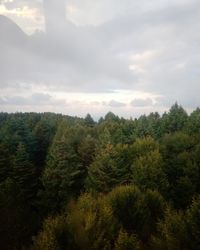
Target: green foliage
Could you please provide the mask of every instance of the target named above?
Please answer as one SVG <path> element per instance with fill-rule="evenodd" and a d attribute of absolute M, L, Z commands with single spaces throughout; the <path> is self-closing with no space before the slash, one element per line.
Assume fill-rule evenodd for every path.
<path fill-rule="evenodd" d="M 198 198 L 193 199 L 193 201 L 191 207 L 187 210 L 186 215 L 187 234 L 187 239 L 188 249 L 195 250 L 200 248 L 200 196 L 196 197 Z"/>
<path fill-rule="evenodd" d="M 160 115 L 156 112 L 157 113 L 152 113 L 149 115 L 148 116 L 144 115 L 139 118 L 136 122 L 136 129 L 135 134 L 136 132 L 136 137 L 145 138 L 143 137 L 151 136 L 154 138 L 159 138 L 161 135 L 161 120 Z"/>
<path fill-rule="evenodd" d="M 24 145 L 23 144 L 19 144 L 17 150 L 16 155 L 14 159 L 13 168 L 12 174 L 15 181 L 19 186 L 26 199 L 31 199 L 36 195 L 37 189 L 37 181 L 36 176 L 35 169 L 31 162 L 30 161 L 28 153 L 27 153 Z"/>
<path fill-rule="evenodd" d="M 11 250 L 15 249 L 18 250 L 22 249 L 22 246 L 26 246 L 30 244 L 31 237 L 35 231 L 37 227 L 37 223 L 38 217 L 31 209 L 24 198 L 24 196 L 19 185 L 11 179 L 8 179 L 0 184 L 0 239 L 0 243 L 1 249 L 6 250 Z"/>
<path fill-rule="evenodd" d="M 193 200 L 192 205 L 184 212 L 177 212 L 170 209 L 167 209 L 163 220 L 159 222 L 158 227 L 158 235 L 153 237 L 152 238 L 152 243 L 153 249 L 161 249 L 184 250 L 195 250 L 200 248 L 200 196 Z"/>
<path fill-rule="evenodd" d="M 55 122 L 50 121 L 46 119 L 41 119 L 36 125 L 33 132 L 36 140 L 36 146 L 37 144 L 36 151 L 36 157 L 35 161 L 36 165 L 40 166 L 41 167 L 44 165 L 47 154 L 48 149 L 55 133 Z M 40 169 L 39 169 L 40 171 L 42 170 Z M 40 172 L 39 173 L 40 175 Z"/>
<path fill-rule="evenodd" d="M 130 231 L 134 230 L 136 234 L 137 233 L 141 233 L 144 224 L 146 213 L 146 209 L 143 202 L 144 202 L 144 198 L 142 193 L 141 192 L 137 187 L 133 186 L 122 186 L 115 189 L 109 194 L 109 198 L 110 202 L 113 212 L 113 214 L 126 230 Z"/>
<path fill-rule="evenodd" d="M 75 194 L 79 191 L 79 185 L 80 179 L 79 179 L 82 174 L 81 167 L 79 162 L 77 156 L 74 151 L 69 145 L 66 139 L 63 137 L 61 141 L 58 141 L 54 143 L 52 150 L 50 153 L 49 159 L 42 179 L 46 191 L 46 195 L 48 200 L 48 206 L 54 206 L 51 208 L 55 209 L 59 208 L 72 194 L 71 192 L 72 188 Z"/>
<path fill-rule="evenodd" d="M 115 250 L 140 250 L 140 245 L 138 239 L 137 240 L 136 236 L 132 235 L 128 235 L 128 233 L 126 231 L 120 230 L 119 235 L 115 244 Z"/>
<path fill-rule="evenodd" d="M 96 124 L 95 123 L 93 119 L 90 114 L 87 114 L 85 118 L 85 125 L 91 127 L 92 127 Z"/>
<path fill-rule="evenodd" d="M 168 197 L 173 201 L 175 206 L 179 208 L 184 208 L 190 204 L 192 197 L 198 189 L 199 177 L 199 168 L 195 160 L 194 154 L 190 153 L 195 150 L 195 144 L 194 139 L 190 136 L 186 134 L 181 132 L 176 133 L 167 135 L 163 138 L 162 143 L 162 153 L 164 161 L 164 168 L 163 168 L 169 182 L 169 188 Z"/>
<path fill-rule="evenodd" d="M 152 138 L 148 137 L 147 138 L 141 139 L 136 140 L 132 147 L 135 155 L 135 158 L 131 168 L 132 176 L 133 183 L 144 189 L 149 189 L 147 188 L 159 190 L 161 193 L 165 193 L 168 187 L 168 182 L 165 174 L 163 170 L 163 161 L 162 156 L 159 151 L 159 146 Z"/>
<path fill-rule="evenodd" d="M 111 249 L 118 227 L 116 222 L 112 215 L 112 211 L 108 205 L 104 198 L 100 197 L 96 198 L 88 194 L 85 194 L 79 198 L 78 202 L 70 206 L 68 214 L 68 222 L 69 230 L 72 236 L 72 240 L 74 241 L 72 245 L 76 246 L 76 249 L 94 249 L 98 250 L 105 249 Z"/>
<path fill-rule="evenodd" d="M 110 112 L 96 124 L 88 113 L 85 119 L 49 113 L 20 113 L 12 114 L 0 113 L 0 247 L 6 250 L 27 248 L 34 238 L 33 249 L 70 249 L 74 250 L 101 249 L 107 250 L 116 249 L 140 249 L 193 250 L 200 249 L 199 201 L 200 187 L 200 142 L 199 138 L 200 130 L 200 113 L 199 108 L 188 115 L 184 109 L 176 103 L 169 111 L 161 116 L 157 113 L 142 116 L 135 120 L 120 118 Z"/>
<path fill-rule="evenodd" d="M 89 133 L 80 143 L 78 147 L 78 155 L 81 162 L 86 170 L 93 161 L 95 156 L 96 144 L 97 142 Z"/>
<path fill-rule="evenodd" d="M 199 134 L 200 132 L 200 110 L 198 107 L 196 110 L 192 112 L 188 118 L 188 120 L 186 124 L 185 125 L 185 129 L 184 127 L 185 132 L 189 133 L 190 134 Z"/>
<path fill-rule="evenodd" d="M 47 219 L 40 234 L 36 238 L 34 245 L 34 249 L 54 249 L 72 249 L 81 250 L 92 249 L 96 250 L 107 249 L 109 250 L 114 249 L 142 249 L 141 247 L 143 242 L 149 242 L 151 234 L 155 232 L 156 225 L 159 219 L 163 218 L 164 210 L 165 205 L 163 199 L 157 192 L 149 191 L 144 195 L 140 190 L 133 186 L 123 186 L 114 189 L 113 191 L 105 196 L 99 195 L 91 196 L 93 195 L 87 193 L 80 196 L 77 201 L 72 200 L 69 204 L 67 210 L 60 215 Z M 138 223 L 140 223 L 140 227 L 138 227 Z"/>
<path fill-rule="evenodd" d="M 130 160 L 131 160 L 129 147 L 126 145 L 119 144 L 115 146 L 111 144 L 106 144 L 103 149 L 99 149 L 99 153 L 97 154 L 89 168 L 87 182 L 86 186 L 88 190 L 102 192 L 108 192 L 114 187 L 121 184 L 130 182 Z"/>
<path fill-rule="evenodd" d="M 169 250 L 167 249 L 174 250 L 189 250 L 186 245 L 186 225 L 184 219 L 184 214 L 180 212 L 175 212 L 169 209 L 166 212 L 164 220 L 162 221 L 158 224 L 158 228 L 159 236 L 155 237 L 152 238 L 152 241 L 153 249 L 158 250 L 165 250 L 163 249 Z"/>
<path fill-rule="evenodd" d="M 188 118 L 188 116 L 185 110 L 180 106 L 176 103 L 170 108 L 170 110 L 168 114 L 165 113 L 163 116 L 162 121 L 162 133 L 171 133 L 183 130 L 184 127 L 187 122 Z"/>
<path fill-rule="evenodd" d="M 34 244 L 32 248 L 31 246 L 31 250 L 63 250 L 68 249 L 68 240 L 67 223 L 66 218 L 63 214 L 62 216 L 50 217 L 46 219 L 44 223 L 42 232 L 40 232 L 38 236 L 34 239 Z"/>
<path fill-rule="evenodd" d="M 79 198 L 77 202 L 72 201 L 69 205 L 67 211 L 67 216 L 64 212 L 62 215 L 48 218 L 45 222 L 42 230 L 40 234 L 36 237 L 33 249 L 46 249 L 51 250 L 70 249 L 79 250 L 93 249 L 97 250 L 106 249 L 112 249 L 112 245 L 114 244 L 115 236 L 118 232 L 117 230 L 118 228 L 112 214 L 110 207 L 106 204 L 105 200 L 100 197 L 96 199 L 89 194 L 85 194 Z"/>
<path fill-rule="evenodd" d="M 9 176 L 11 171 L 12 165 L 11 161 L 11 157 L 9 153 L 9 151 L 7 147 L 8 146 L 4 144 L 0 144 L 0 183 L 7 179 Z"/>
<path fill-rule="evenodd" d="M 136 186 L 122 186 L 114 189 L 108 196 L 108 198 L 112 208 L 113 214 L 115 217 L 127 232 L 134 233 L 138 235 L 139 239 L 146 242 L 149 238 L 152 233 L 156 230 L 156 224 L 161 217 L 163 216 L 165 208 L 165 203 L 162 197 L 157 192 L 149 191 L 145 193 L 141 192 Z"/>

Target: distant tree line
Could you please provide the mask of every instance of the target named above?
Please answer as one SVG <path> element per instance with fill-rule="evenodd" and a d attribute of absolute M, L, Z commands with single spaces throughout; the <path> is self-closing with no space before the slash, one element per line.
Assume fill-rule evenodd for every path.
<path fill-rule="evenodd" d="M 12 114 L 0 113 L 0 248 L 4 250 L 62 250 L 66 249 L 79 250 L 194 250 L 200 249 L 200 109 L 198 108 L 189 115 L 182 107 L 175 103 L 168 112 L 161 115 L 154 113 L 144 115 L 137 119 L 127 119 L 121 118 L 110 112 L 96 123 L 89 114 L 84 118 L 73 117 L 50 113 L 18 113 Z"/>

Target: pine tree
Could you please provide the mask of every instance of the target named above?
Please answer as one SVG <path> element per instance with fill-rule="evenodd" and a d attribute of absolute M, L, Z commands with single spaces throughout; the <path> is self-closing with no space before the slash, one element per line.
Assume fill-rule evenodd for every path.
<path fill-rule="evenodd" d="M 100 151 L 98 151 L 96 156 L 92 164 L 90 165 L 88 173 L 88 177 L 86 185 L 89 190 L 101 191 L 106 192 L 110 191 L 112 188 L 118 185 L 130 182 L 130 174 L 131 158 L 129 148 L 127 145 L 117 144 L 119 145 L 114 146 L 111 144 L 106 144 L 104 148 L 96 149 Z"/>
<path fill-rule="evenodd" d="M 92 127 L 96 124 L 95 123 L 93 119 L 90 114 L 87 114 L 85 118 L 85 122 L 84 122 L 86 126 Z"/>
<path fill-rule="evenodd" d="M 50 153 L 48 157 L 47 165 L 42 178 L 43 182 L 45 188 L 48 201 L 55 210 L 57 206 L 59 207 L 63 205 L 67 200 L 69 198 L 75 195 L 79 194 L 82 187 L 83 180 L 82 179 L 85 175 L 84 170 L 81 165 L 77 155 L 73 148 L 69 143 L 67 139 L 63 136 L 60 140 L 54 141 L 50 150 Z"/>
<path fill-rule="evenodd" d="M 6 145 L 2 144 L 0 144 L 0 182 L 2 182 L 8 178 L 10 174 L 11 168 L 11 158 L 9 152 L 9 151 Z"/>
<path fill-rule="evenodd" d="M 27 199 L 30 199 L 34 197 L 36 193 L 37 189 L 37 181 L 35 173 L 35 169 L 29 159 L 28 153 L 27 153 L 24 145 L 20 143 L 18 146 L 14 161 L 13 170 L 13 177 L 15 181 L 20 187 L 20 188 Z"/>

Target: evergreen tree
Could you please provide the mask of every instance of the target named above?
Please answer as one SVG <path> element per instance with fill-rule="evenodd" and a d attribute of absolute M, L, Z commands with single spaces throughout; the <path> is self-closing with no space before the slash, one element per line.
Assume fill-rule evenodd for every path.
<path fill-rule="evenodd" d="M 16 154 L 14 159 L 13 170 L 12 172 L 13 178 L 15 181 L 19 186 L 22 192 L 25 196 L 25 198 L 30 199 L 31 199 L 36 195 L 37 189 L 37 181 L 34 167 L 31 163 L 27 152 L 24 145 L 20 143 L 18 146 Z"/>
<path fill-rule="evenodd" d="M 135 143 L 132 146 L 133 153 L 135 156 L 131 169 L 133 183 L 144 189 L 156 189 L 163 193 L 167 191 L 168 187 L 168 183 L 166 174 L 164 173 L 163 166 L 163 161 L 162 156 L 159 151 L 159 146 L 157 142 L 153 139 L 150 137 L 146 137 L 148 138 L 141 139 L 137 139 Z"/>
<path fill-rule="evenodd" d="M 93 119 L 90 114 L 87 114 L 85 118 L 85 125 L 91 127 L 92 127 L 96 124 L 95 123 Z"/>
<path fill-rule="evenodd" d="M 168 114 L 165 113 L 162 118 L 162 133 L 171 133 L 183 130 L 184 127 L 187 122 L 188 118 L 188 116 L 185 110 L 180 106 L 176 103 L 170 108 L 170 110 Z"/>
<path fill-rule="evenodd" d="M 46 192 L 47 200 L 48 198 L 49 207 L 55 207 L 52 209 L 55 209 L 63 206 L 68 199 L 72 196 L 79 194 L 80 191 L 83 184 L 83 176 L 85 176 L 84 170 L 79 160 L 77 155 L 74 150 L 69 144 L 67 139 L 63 135 L 62 139 L 53 143 L 44 173 L 42 178 L 43 182 Z"/>
<path fill-rule="evenodd" d="M 187 207 L 190 203 L 194 194 L 198 190 L 199 176 L 199 168 L 196 163 L 194 155 L 191 153 L 195 148 L 195 142 L 192 137 L 182 132 L 178 132 L 176 133 L 167 135 L 163 138 L 162 143 L 162 152 L 164 163 L 163 169 L 167 177 L 169 184 L 169 188 L 167 196 L 174 204 L 178 208 L 183 208 Z"/>
<path fill-rule="evenodd" d="M 120 230 L 119 235 L 117 239 L 115 244 L 115 248 L 113 249 L 118 250 L 138 250 L 142 249 L 140 247 L 140 243 L 135 235 L 129 235 L 126 231 L 122 230 Z"/>
<path fill-rule="evenodd" d="M 11 172 L 11 157 L 9 153 L 9 151 L 7 145 L 3 144 L 0 144 L 0 183 L 7 179 L 10 176 Z"/>
<path fill-rule="evenodd" d="M 111 144 L 107 144 L 104 148 L 100 149 L 93 162 L 90 166 L 88 172 L 88 176 L 86 185 L 88 190 L 98 191 L 103 192 L 107 192 L 116 186 L 121 184 L 130 182 L 130 172 L 131 160 L 130 153 L 128 145 L 119 144 L 115 146 Z"/>

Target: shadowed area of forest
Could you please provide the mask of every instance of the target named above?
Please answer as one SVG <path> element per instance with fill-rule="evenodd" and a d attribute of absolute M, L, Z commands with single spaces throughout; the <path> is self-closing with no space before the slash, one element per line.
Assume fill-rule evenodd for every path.
<path fill-rule="evenodd" d="M 89 114 L 84 118 L 80 118 L 50 113 L 0 113 L 0 248 L 4 250 L 22 249 L 31 250 L 62 250 L 66 249 L 83 250 L 93 249 L 98 250 L 132 250 L 195 250 L 200 249 L 200 111 L 199 107 L 189 115 L 183 108 L 175 103 L 168 112 L 161 115 L 154 113 L 143 115 L 137 119 L 127 119 L 121 118 L 110 112 L 96 122 Z"/>

